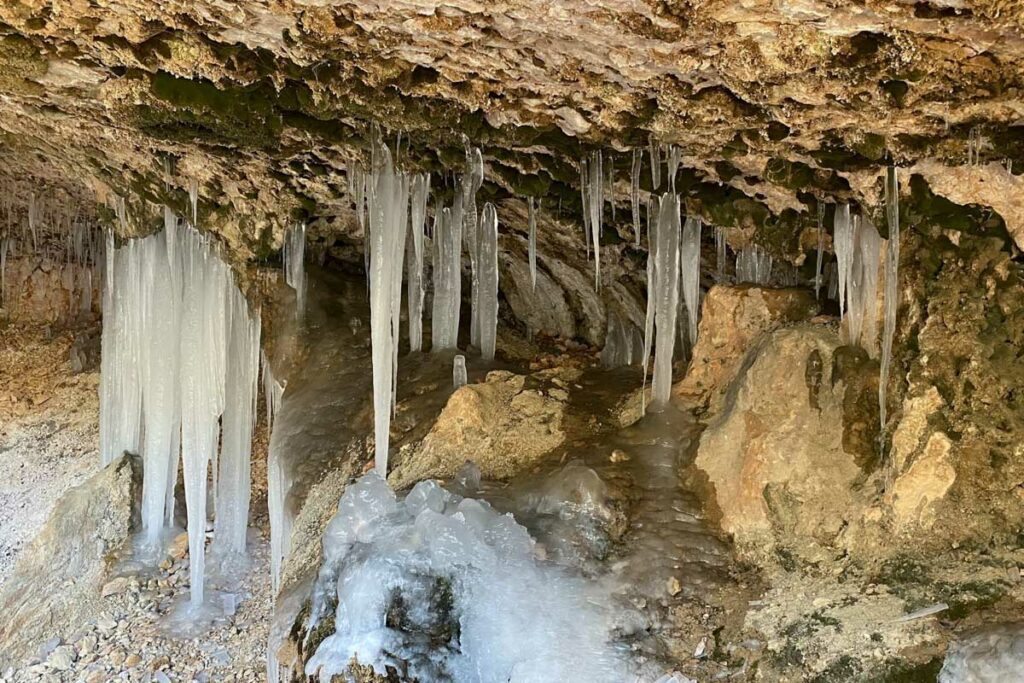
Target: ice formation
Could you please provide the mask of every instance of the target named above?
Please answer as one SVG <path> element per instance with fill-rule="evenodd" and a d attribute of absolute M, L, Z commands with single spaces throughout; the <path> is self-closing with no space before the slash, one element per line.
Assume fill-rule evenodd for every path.
<path fill-rule="evenodd" d="M 433 234 L 434 253 L 433 268 L 434 292 L 432 314 L 432 351 L 438 351 L 457 348 L 461 300 L 461 261 L 462 221 L 462 198 L 460 193 L 456 193 L 452 206 L 435 212 Z"/>
<path fill-rule="evenodd" d="M 884 431 L 887 418 L 887 405 L 886 396 L 891 364 L 892 348 L 896 325 L 896 318 L 899 302 L 898 268 L 900 255 L 899 188 L 898 172 L 895 166 L 888 169 L 885 188 L 887 221 L 889 230 L 884 266 L 885 287 L 884 298 L 883 331 L 881 350 L 879 391 L 879 405 L 880 427 Z"/>
<path fill-rule="evenodd" d="M 736 257 L 736 282 L 749 282 L 764 285 L 770 283 L 773 263 L 772 256 L 757 244 L 752 244 L 740 250 Z"/>
<path fill-rule="evenodd" d="M 873 224 L 864 216 L 856 215 L 851 218 L 853 248 L 848 269 L 847 281 L 845 286 L 846 298 L 845 314 L 843 318 L 847 343 L 865 348 L 874 357 L 875 347 L 877 321 L 876 311 L 879 264 L 881 256 L 881 239 Z"/>
<path fill-rule="evenodd" d="M 293 226 L 286 231 L 282 252 L 282 256 L 286 283 L 296 292 L 296 315 L 301 318 L 304 313 L 306 293 L 305 254 L 305 241 L 306 225 L 301 223 Z"/>
<path fill-rule="evenodd" d="M 652 136 L 648 142 L 650 160 L 652 184 L 652 191 L 656 191 L 660 188 L 661 182 L 660 173 L 661 169 L 660 146 Z"/>
<path fill-rule="evenodd" d="M 938 677 L 938 683 L 1014 683 L 1021 680 L 1021 672 L 1024 668 L 1024 627 L 1019 623 L 1010 622 L 982 627 L 959 638 L 950 645 Z"/>
<path fill-rule="evenodd" d="M 727 263 L 727 246 L 724 229 L 716 225 L 714 229 L 714 234 L 716 249 L 716 282 L 723 282 L 725 278 L 726 267 Z"/>
<path fill-rule="evenodd" d="M 639 149 L 634 149 L 632 155 L 632 162 L 630 180 L 630 195 L 632 215 L 632 223 L 634 232 L 635 246 L 639 248 L 641 243 L 640 193 L 640 178 L 642 159 L 642 151 Z"/>
<path fill-rule="evenodd" d="M 662 407 L 669 402 L 672 380 L 672 363 L 676 339 L 676 322 L 679 300 L 680 258 L 680 204 L 678 195 L 668 192 L 663 195 L 659 203 L 659 213 L 652 242 L 655 246 L 652 255 L 654 259 L 653 287 L 649 286 L 648 298 L 654 297 L 653 321 L 655 330 L 654 351 L 654 366 L 652 384 L 652 406 Z"/>
<path fill-rule="evenodd" d="M 404 256 L 409 204 L 409 180 L 407 175 L 395 170 L 390 150 L 378 140 L 374 146 L 371 173 L 368 184 L 368 202 L 370 246 L 370 302 L 375 448 L 375 465 L 378 472 L 386 476 L 389 444 L 389 432 L 396 387 L 403 258 Z"/>
<path fill-rule="evenodd" d="M 817 207 L 817 245 L 816 256 L 815 277 L 814 282 L 816 299 L 820 298 L 820 289 L 822 282 L 822 271 L 824 247 L 824 217 L 825 207 L 823 203 L 819 201 Z"/>
<path fill-rule="evenodd" d="M 319 589 L 338 598 L 334 633 L 322 641 L 306 665 L 305 674 L 327 680 L 346 671 L 353 657 L 383 676 L 390 665 L 425 683 L 450 679 L 462 683 L 534 683 L 538 681 L 577 681 L 617 683 L 636 680 L 623 648 L 614 644 L 613 610 L 599 586 L 562 567 L 537 560 L 533 538 L 509 515 L 501 515 L 485 502 L 446 491 L 435 481 L 422 481 L 403 499 L 399 499 L 380 476 L 371 472 L 346 490 L 323 539 L 325 562 L 318 580 Z"/>
<path fill-rule="evenodd" d="M 690 216 L 686 219 L 682 234 L 680 263 L 681 267 L 681 283 L 682 297 L 687 311 L 689 339 L 691 347 L 696 341 L 700 300 L 700 254 L 701 218 Z"/>
<path fill-rule="evenodd" d="M 462 234 L 470 257 L 471 277 L 471 307 L 470 342 L 473 346 L 480 347 L 480 330 L 479 319 L 481 264 L 480 244 L 481 238 L 481 225 L 478 219 L 476 195 L 482 184 L 484 171 L 481 149 L 469 147 L 468 140 L 465 144 L 466 166 L 461 181 L 463 227 Z"/>
<path fill-rule="evenodd" d="M 852 274 L 854 243 L 854 234 L 849 205 L 844 203 L 836 206 L 833 229 L 833 246 L 837 259 L 837 270 L 838 296 L 841 318 L 845 316 L 848 284 L 851 278 Z"/>
<path fill-rule="evenodd" d="M 492 361 L 495 355 L 498 311 L 498 288 L 499 276 L 497 251 L 498 247 L 498 222 L 496 209 L 493 204 L 488 202 L 484 207 L 479 220 L 478 261 L 478 288 L 477 307 L 479 311 L 477 322 L 479 326 L 479 346 L 483 360 Z"/>
<path fill-rule="evenodd" d="M 159 550 L 162 531 L 173 518 L 174 484 L 180 452 L 183 463 L 188 519 L 192 611 L 201 610 L 204 600 L 207 482 L 220 445 L 220 477 L 214 464 L 214 480 L 219 488 L 214 546 L 236 556 L 244 553 L 249 490 L 248 471 L 258 372 L 259 320 L 236 287 L 230 269 L 220 260 L 207 240 L 179 221 L 169 209 L 165 211 L 165 229 L 156 235 L 129 241 L 115 250 L 110 237 L 104 305 L 101 380 L 101 461 L 106 464 L 125 451 L 141 453 L 144 463 L 142 519 L 144 553 Z"/>
<path fill-rule="evenodd" d="M 425 173 L 413 176 L 411 187 L 410 229 L 411 237 L 409 241 L 407 260 L 408 264 L 407 282 L 408 292 L 407 297 L 410 351 L 422 351 L 422 318 L 424 295 L 423 277 L 424 267 L 424 235 L 427 203 L 430 187 L 430 175 Z"/>
<path fill-rule="evenodd" d="M 595 269 L 595 288 L 599 290 L 601 285 L 600 262 L 600 241 L 603 224 L 603 214 L 604 194 L 602 176 L 602 154 L 599 150 L 591 153 L 589 160 L 585 159 L 581 161 L 581 177 L 582 185 L 581 190 L 583 203 L 585 231 L 589 231 L 588 243 L 593 246 Z"/>
<path fill-rule="evenodd" d="M 528 197 L 528 256 L 532 290 L 536 291 L 537 273 L 537 228 L 536 203 L 534 197 Z"/>
<path fill-rule="evenodd" d="M 460 354 L 455 356 L 453 362 L 453 388 L 457 389 L 468 384 L 468 377 L 465 356 Z"/>
<path fill-rule="evenodd" d="M 641 362 L 643 354 L 643 335 L 637 328 L 614 311 L 610 311 L 607 317 L 607 324 L 605 341 L 601 354 L 602 365 L 607 368 L 613 368 L 630 365 Z"/>

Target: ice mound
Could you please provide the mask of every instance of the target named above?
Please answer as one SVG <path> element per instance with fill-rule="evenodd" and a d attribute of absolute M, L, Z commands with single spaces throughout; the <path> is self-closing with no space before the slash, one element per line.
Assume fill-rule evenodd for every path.
<path fill-rule="evenodd" d="M 1010 683 L 1022 680 L 1024 669 L 1024 623 L 1014 623 L 985 628 L 956 642 L 950 647 L 939 675 L 938 683 Z"/>
<path fill-rule="evenodd" d="M 352 658 L 384 675 L 390 666 L 407 679 L 472 683 L 578 681 L 618 683 L 637 680 L 624 647 L 614 643 L 613 609 L 597 584 L 539 558 L 533 538 L 511 515 L 498 513 L 488 503 L 449 492 L 434 481 L 421 482 L 403 499 L 399 499 L 380 476 L 372 472 L 347 489 L 324 536 L 324 560 L 314 601 L 313 617 L 336 605 L 335 632 L 323 641 L 307 664 L 306 673 L 324 680 L 345 672 Z"/>

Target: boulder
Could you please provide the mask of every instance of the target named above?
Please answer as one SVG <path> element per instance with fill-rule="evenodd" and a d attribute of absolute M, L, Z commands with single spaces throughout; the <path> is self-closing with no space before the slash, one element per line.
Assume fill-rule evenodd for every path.
<path fill-rule="evenodd" d="M 55 636 L 66 639 L 99 608 L 101 590 L 105 584 L 110 560 L 129 538 L 133 523 L 133 505 L 140 495 L 141 481 L 141 465 L 136 457 L 126 455 L 111 463 L 79 486 L 71 489 L 59 500 L 44 527 L 22 554 L 0 593 L 0 670 L 16 665 L 35 653 L 41 643 Z"/>
<path fill-rule="evenodd" d="M 469 459 L 476 464 L 485 478 L 507 478 L 531 465 L 564 442 L 565 434 L 563 427 L 569 394 L 557 387 L 548 387 L 536 377 L 494 370 L 488 374 L 485 382 L 467 385 L 455 391 L 425 438 L 400 457 L 388 479 L 394 488 L 401 489 L 423 479 L 452 477 Z"/>
<path fill-rule="evenodd" d="M 698 336 L 687 375 L 673 388 L 675 396 L 715 412 L 729 383 L 736 374 L 745 352 L 758 337 L 767 332 L 793 322 L 809 319 L 818 311 L 818 305 L 811 292 L 803 289 L 775 289 L 749 285 L 716 285 L 709 290 L 703 302 Z"/>
<path fill-rule="evenodd" d="M 738 554 L 751 561 L 765 562 L 787 553 L 810 561 L 819 557 L 863 506 L 859 489 L 873 460 L 859 449 L 860 440 L 851 436 L 850 421 L 870 421 L 870 415 L 859 419 L 849 408 L 871 389 L 847 378 L 851 371 L 836 333 L 826 327 L 803 325 L 773 331 L 757 341 L 745 356 L 723 399 L 723 407 L 702 435 L 695 463 L 712 485 L 722 528 L 733 536 Z"/>

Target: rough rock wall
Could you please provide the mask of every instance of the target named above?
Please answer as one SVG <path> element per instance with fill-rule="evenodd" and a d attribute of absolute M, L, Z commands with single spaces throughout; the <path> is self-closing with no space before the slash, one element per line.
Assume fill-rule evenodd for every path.
<path fill-rule="evenodd" d="M 4 273 L 4 289 L 1 303 L 8 319 L 15 322 L 62 323 L 98 315 L 102 306 L 102 276 L 98 270 L 85 266 L 29 257 L 8 260 Z"/>

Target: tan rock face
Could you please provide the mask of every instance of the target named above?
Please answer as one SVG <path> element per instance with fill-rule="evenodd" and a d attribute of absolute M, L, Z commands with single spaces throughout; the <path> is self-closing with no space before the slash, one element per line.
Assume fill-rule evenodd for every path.
<path fill-rule="evenodd" d="M 136 458 L 127 455 L 112 463 L 81 485 L 68 491 L 58 502 L 44 528 L 25 551 L 0 593 L 0 608 L 4 617 L 0 621 L 0 668 L 18 664 L 33 653 L 42 642 L 54 636 L 69 637 L 67 630 L 77 628 L 92 615 L 104 585 L 110 556 L 125 543 L 131 530 L 134 502 L 141 493 L 141 465 Z"/>
<path fill-rule="evenodd" d="M 797 289 L 771 289 L 748 285 L 733 286 L 717 285 L 709 290 L 703 302 L 698 339 L 693 351 L 692 361 L 685 377 L 674 386 L 674 394 L 678 397 L 708 407 L 711 413 L 716 411 L 729 384 L 737 372 L 747 350 L 755 340 L 763 334 L 786 324 L 810 318 L 819 309 L 810 291 Z"/>
<path fill-rule="evenodd" d="M 896 479 L 887 500 L 891 508 L 895 527 L 899 531 L 914 530 L 931 527 L 935 517 L 935 505 L 944 498 L 956 479 L 956 472 L 951 459 L 952 442 L 943 432 L 936 432 L 930 436 L 920 455 L 901 476 Z"/>
<path fill-rule="evenodd" d="M 19 258 L 9 260 L 4 271 L 5 289 L 0 307 L 4 308 L 9 319 L 16 322 L 53 323 L 66 322 L 83 317 L 91 317 L 100 313 L 102 294 L 102 280 L 100 275 L 89 268 L 66 263 L 53 262 L 47 259 Z"/>
<path fill-rule="evenodd" d="M 753 344 L 728 389 L 720 414 L 711 420 L 701 438 L 696 464 L 707 476 L 713 487 L 723 529 L 734 536 L 738 552 L 747 559 L 768 561 L 779 548 L 808 559 L 819 556 L 823 547 L 833 542 L 856 508 L 855 484 L 865 476 L 854 455 L 846 452 L 843 446 L 845 384 L 831 382 L 839 339 L 832 330 L 805 325 L 770 332 Z"/>
<path fill-rule="evenodd" d="M 506 478 L 524 469 L 564 442 L 563 424 L 566 408 L 566 401 L 540 389 L 527 386 L 527 376 L 501 371 L 488 373 L 486 382 L 464 386 L 454 392 L 431 430 L 413 452 L 402 456 L 388 479 L 395 488 L 400 489 L 425 478 L 453 476 L 469 459 L 476 464 L 485 478 Z"/>

